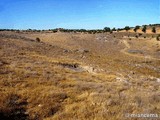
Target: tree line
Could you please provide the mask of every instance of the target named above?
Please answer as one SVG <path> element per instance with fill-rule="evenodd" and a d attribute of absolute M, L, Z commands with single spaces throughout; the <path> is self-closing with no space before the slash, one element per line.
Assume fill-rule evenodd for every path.
<path fill-rule="evenodd" d="M 110 32 L 108 33 L 117 32 L 124 30 L 128 32 L 129 30 L 133 29 L 134 32 L 138 32 L 136 31 L 139 30 L 141 27 L 141 31 L 145 33 L 146 33 L 147 27 L 147 25 L 140 26 L 138 25 L 134 27 L 125 26 L 124 28 L 118 28 L 116 29 L 115 27 L 111 29 L 110 27 L 104 27 L 104 29 L 95 29 L 91 30 L 81 29 L 69 29 L 59 28 L 53 29 L 43 30 L 29 29 L 25 30 L 13 29 L 0 29 L 0 31 L 12 31 L 21 32 L 19 31 L 26 32 L 38 32 L 49 31 L 55 33 L 59 31 L 62 32 L 71 32 L 78 33 L 76 32 L 87 33 L 92 34 L 99 33 Z M 156 32 L 156 27 L 154 26 L 160 26 L 160 24 L 149 24 L 148 26 L 152 27 L 152 33 L 156 33 L 157 31 Z"/>

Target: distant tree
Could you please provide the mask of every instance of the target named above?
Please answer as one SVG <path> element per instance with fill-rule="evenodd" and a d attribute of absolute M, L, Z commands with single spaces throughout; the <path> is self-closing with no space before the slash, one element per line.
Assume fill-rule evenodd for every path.
<path fill-rule="evenodd" d="M 130 28 L 131 27 L 127 26 L 124 28 L 126 31 L 130 30 Z"/>
<path fill-rule="evenodd" d="M 82 32 L 86 32 L 86 29 L 81 29 L 78 31 Z"/>
<path fill-rule="evenodd" d="M 133 29 L 135 33 L 136 31 L 137 33 L 137 31 L 140 27 L 141 26 L 137 26 Z"/>
<path fill-rule="evenodd" d="M 27 31 L 32 31 L 32 29 L 28 29 Z"/>
<path fill-rule="evenodd" d="M 156 33 L 156 28 L 154 26 L 152 29 L 153 34 L 154 33 Z"/>
<path fill-rule="evenodd" d="M 57 32 L 57 29 L 53 29 L 52 32 L 55 33 Z"/>
<path fill-rule="evenodd" d="M 118 28 L 117 31 L 118 32 L 122 29 Z"/>
<path fill-rule="evenodd" d="M 21 31 L 17 29 L 16 32 L 19 33 Z"/>
<path fill-rule="evenodd" d="M 97 29 L 96 32 L 98 33 L 102 33 L 104 31 L 100 29 Z"/>
<path fill-rule="evenodd" d="M 90 34 L 93 32 L 90 30 L 87 31 L 89 35 Z"/>
<path fill-rule="evenodd" d="M 105 27 L 104 30 L 106 32 L 110 32 L 112 30 L 108 27 Z"/>
<path fill-rule="evenodd" d="M 143 28 L 142 27 L 142 32 L 146 33 L 146 30 L 147 28 L 145 24 Z"/>
<path fill-rule="evenodd" d="M 112 31 L 116 31 L 115 26 L 112 30 Z"/>
<path fill-rule="evenodd" d="M 91 32 L 94 34 L 96 34 L 96 31 Z"/>

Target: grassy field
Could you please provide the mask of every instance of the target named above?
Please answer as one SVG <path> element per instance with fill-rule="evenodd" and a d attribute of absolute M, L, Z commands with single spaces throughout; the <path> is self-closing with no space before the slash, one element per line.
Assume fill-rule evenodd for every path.
<path fill-rule="evenodd" d="M 26 120 L 85 120 L 137 120 L 137 118 L 126 118 L 125 114 L 139 113 L 160 114 L 160 41 L 156 40 L 156 34 L 146 33 L 136 37 L 137 33 L 131 32 L 122 32 L 91 34 L 79 33 L 64 33 L 60 32 L 54 33 L 41 32 L 37 33 L 31 32 L 22 32 L 18 33 L 12 32 L 0 32 L 0 112 L 1 120 L 7 119 Z M 40 41 L 36 41 L 36 37 L 40 39 Z"/>

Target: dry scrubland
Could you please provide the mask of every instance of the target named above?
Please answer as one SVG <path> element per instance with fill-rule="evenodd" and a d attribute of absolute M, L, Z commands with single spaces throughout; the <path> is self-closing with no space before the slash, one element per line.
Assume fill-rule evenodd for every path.
<path fill-rule="evenodd" d="M 160 63 L 160 41 L 156 41 L 156 34 L 144 34 L 137 38 L 135 33 L 131 33 L 127 32 L 95 34 L 71 33 L 47 33 L 43 32 L 39 33 L 24 33 L 4 32 L 0 32 L 0 112 L 1 120 L 8 119 L 27 120 L 25 119 L 34 120 L 124 120 L 128 120 L 131 118 L 124 118 L 125 113 L 149 113 L 160 114 Z M 36 41 L 37 36 L 41 40 L 40 42 Z M 132 118 L 132 120 L 137 120 L 136 118 Z"/>

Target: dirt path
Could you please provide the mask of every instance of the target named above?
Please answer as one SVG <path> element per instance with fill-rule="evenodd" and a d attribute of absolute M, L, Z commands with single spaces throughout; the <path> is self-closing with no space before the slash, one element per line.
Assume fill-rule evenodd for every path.
<path fill-rule="evenodd" d="M 125 45 L 125 48 L 121 50 L 121 52 L 127 55 L 140 58 L 144 59 L 145 61 L 150 60 L 160 60 L 160 59 L 152 57 L 153 56 L 148 55 L 144 56 L 146 55 L 141 56 L 143 55 L 136 54 L 132 54 L 127 52 L 127 50 L 131 48 L 129 44 L 126 40 L 123 40 L 123 44 Z"/>

